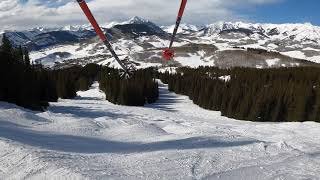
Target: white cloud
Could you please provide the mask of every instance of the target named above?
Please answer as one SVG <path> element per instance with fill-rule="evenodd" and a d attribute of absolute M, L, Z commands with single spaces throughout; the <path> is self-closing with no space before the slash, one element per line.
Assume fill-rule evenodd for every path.
<path fill-rule="evenodd" d="M 3 12 L 8 11 L 14 8 L 18 5 L 18 1 L 12 0 L 1 0 L 0 3 L 0 11 Z"/>
<path fill-rule="evenodd" d="M 75 0 L 50 0 L 43 2 L 43 0 L 29 0 L 26 4 L 19 3 L 19 0 L 0 0 L 0 30 L 7 29 L 24 29 L 39 26 L 60 26 L 68 24 L 88 23 L 85 18 Z M 102 23 L 109 22 L 113 20 L 117 20 L 121 21 L 133 16 L 140 16 L 151 20 L 158 24 L 173 24 L 181 1 L 165 0 L 158 1 L 150 0 L 93 0 L 88 3 L 98 21 Z M 275 3 L 282 0 L 234 0 L 230 1 L 220 0 L 189 0 L 186 10 L 184 20 L 185 22 L 197 24 L 202 24 L 214 22 L 220 20 L 235 20 L 244 19 L 245 16 L 234 11 L 234 7 L 250 7 L 256 5 L 261 5 L 269 3 Z"/>

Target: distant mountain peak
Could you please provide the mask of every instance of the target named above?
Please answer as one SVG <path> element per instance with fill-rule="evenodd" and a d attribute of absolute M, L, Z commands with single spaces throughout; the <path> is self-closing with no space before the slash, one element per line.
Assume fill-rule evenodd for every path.
<path fill-rule="evenodd" d="M 127 21 L 121 22 L 123 23 L 116 24 L 112 27 L 114 27 L 121 30 L 124 33 L 130 33 L 136 37 L 137 36 L 150 35 L 154 35 L 165 36 L 166 34 L 164 30 L 151 21 L 137 16 L 135 16 Z"/>
<path fill-rule="evenodd" d="M 318 48 L 320 41 L 320 27 L 312 25 L 311 23 L 289 24 L 270 24 L 266 23 L 234 22 L 228 22 L 220 21 L 204 26 L 197 26 L 190 24 L 181 23 L 179 28 L 177 40 L 182 42 L 186 39 L 190 39 L 188 42 L 220 43 L 221 49 L 226 48 L 239 46 L 272 49 L 281 52 L 299 50 L 310 47 L 305 56 L 299 56 L 302 58 L 320 56 L 320 48 Z M 67 43 L 74 44 L 81 42 L 90 43 L 87 40 L 97 36 L 89 23 L 82 25 L 68 25 L 64 27 L 58 27 L 54 28 L 48 27 L 39 27 L 28 30 L 20 31 L 11 31 L 5 32 L 8 36 L 13 44 L 18 46 L 22 45 L 27 47 L 31 50 L 35 50 L 44 49 L 50 47 L 62 45 Z M 123 22 L 111 22 L 107 24 L 102 24 L 103 30 L 113 34 L 115 43 L 118 38 L 126 39 L 133 42 L 138 38 L 143 37 L 142 46 L 147 47 L 163 47 L 167 45 L 166 41 L 170 36 L 174 29 L 174 25 L 168 26 L 162 26 L 161 28 L 151 21 L 141 17 L 135 16 Z M 155 38 L 157 42 L 152 42 Z M 136 46 L 141 49 L 140 45 Z M 311 50 L 315 48 L 318 50 Z"/>
<path fill-rule="evenodd" d="M 136 16 L 132 17 L 128 22 L 130 24 L 140 24 L 149 23 L 150 21 L 146 19 Z"/>

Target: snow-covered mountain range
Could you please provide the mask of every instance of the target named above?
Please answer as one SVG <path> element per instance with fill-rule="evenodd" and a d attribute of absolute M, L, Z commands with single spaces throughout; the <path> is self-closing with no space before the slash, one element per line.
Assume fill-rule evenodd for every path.
<path fill-rule="evenodd" d="M 202 65 L 225 67 L 240 66 L 262 68 L 270 67 L 316 65 L 315 63 L 320 63 L 320 28 L 309 23 L 303 24 L 258 24 L 239 22 L 219 22 L 204 26 L 199 26 L 182 24 L 178 31 L 179 35 L 175 44 L 176 55 L 173 62 L 164 62 L 161 56 L 161 50 L 169 44 L 170 35 L 173 30 L 174 26 L 158 26 L 152 22 L 139 17 L 135 17 L 125 22 L 114 22 L 102 25 L 103 29 L 112 41 L 116 51 L 122 59 L 128 56 L 131 61 L 138 67 L 155 66 L 187 66 L 196 67 Z M 31 58 L 36 62 L 40 62 L 47 66 L 63 67 L 72 64 L 77 64 L 84 65 L 91 62 L 113 66 L 117 66 L 110 54 L 96 36 L 90 25 L 79 25 L 77 26 L 69 26 L 58 28 L 36 28 L 25 31 L 13 31 L 5 33 L 15 45 L 22 45 L 28 47 L 31 51 Z"/>

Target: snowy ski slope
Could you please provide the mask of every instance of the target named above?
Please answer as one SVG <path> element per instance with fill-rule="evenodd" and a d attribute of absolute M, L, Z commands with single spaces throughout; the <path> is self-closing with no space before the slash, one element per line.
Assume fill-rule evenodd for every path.
<path fill-rule="evenodd" d="M 166 85 L 160 84 L 160 99 L 157 103 L 143 107 L 128 107 L 114 105 L 104 100 L 104 94 L 99 91 L 97 82 L 90 90 L 83 92 L 78 92 L 78 98 L 71 100 L 61 100 L 56 103 L 52 103 L 48 112 L 33 112 L 4 102 L 0 102 L 0 179 L 184 179 L 232 179 L 236 180 L 283 179 L 320 179 L 320 125 L 312 122 L 298 123 L 261 123 L 238 121 L 221 116 L 219 112 L 207 111 L 196 106 L 187 97 L 168 92 Z"/>

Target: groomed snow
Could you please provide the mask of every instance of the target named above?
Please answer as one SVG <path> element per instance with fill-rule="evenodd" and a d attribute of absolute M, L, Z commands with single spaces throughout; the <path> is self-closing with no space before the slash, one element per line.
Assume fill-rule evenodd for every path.
<path fill-rule="evenodd" d="M 104 100 L 104 94 L 98 90 L 98 85 L 96 82 L 89 91 L 79 92 L 78 97 L 72 100 L 61 100 L 57 103 L 53 103 L 47 112 L 34 112 L 6 103 L 0 102 L 0 179 L 66 179 L 130 179 L 232 179 L 236 180 L 243 179 L 320 179 L 320 125 L 312 122 L 298 123 L 259 123 L 238 121 L 221 116 L 219 112 L 209 111 L 200 108 L 192 103 L 187 97 L 168 92 L 166 85 L 160 84 L 160 98 L 157 103 L 143 107 L 128 107 L 114 105 Z"/>

